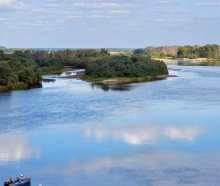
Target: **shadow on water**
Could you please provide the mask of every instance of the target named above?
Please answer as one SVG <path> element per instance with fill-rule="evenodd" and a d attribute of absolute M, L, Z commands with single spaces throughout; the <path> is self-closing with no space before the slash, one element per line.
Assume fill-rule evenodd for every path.
<path fill-rule="evenodd" d="M 13 186 L 17 186 L 15 185 L 20 186 L 31 186 L 31 183 L 23 183 L 15 182 L 17 183 L 13 182 L 12 184 L 8 184 L 6 181 L 4 184 L 4 186 L 11 186 L 9 185 Z"/>
<path fill-rule="evenodd" d="M 169 60 L 165 59 L 167 60 L 163 60 L 167 65 L 171 65 L 184 66 L 220 66 L 220 60 L 215 60 L 217 59 L 206 61 L 208 62 L 200 61 L 188 60 Z"/>
<path fill-rule="evenodd" d="M 1 94 L 0 92 L 0 97 L 4 96 L 8 96 L 12 95 L 12 92 L 2 92 Z"/>
<path fill-rule="evenodd" d="M 57 79 L 51 78 L 43 78 L 43 82 L 47 83 L 52 82 L 53 84 L 56 80 Z"/>
<path fill-rule="evenodd" d="M 177 65 L 182 66 L 202 66 L 204 62 L 194 62 L 191 60 L 178 60 L 177 63 Z"/>
<path fill-rule="evenodd" d="M 129 91 L 134 89 L 134 86 L 130 84 L 126 84 L 114 85 L 107 85 L 95 83 L 92 83 L 91 85 L 92 89 L 96 88 L 101 89 L 106 92 L 111 91 L 121 91 L 119 92 L 124 91 Z"/>
<path fill-rule="evenodd" d="M 178 60 L 177 63 L 177 65 L 182 66 L 220 66 L 220 61 L 206 62 L 197 62 L 190 60 Z"/>

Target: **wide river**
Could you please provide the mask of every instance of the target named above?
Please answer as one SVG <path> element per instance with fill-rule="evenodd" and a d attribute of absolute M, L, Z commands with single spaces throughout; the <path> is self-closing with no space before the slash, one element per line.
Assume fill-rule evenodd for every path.
<path fill-rule="evenodd" d="M 58 79 L 54 82 L 43 83 L 43 89 L 35 89 L 24 91 L 17 91 L 0 95 L 0 184 L 9 177 L 16 177 L 21 173 L 32 178 L 32 186 L 124 186 L 219 186 L 220 182 L 220 67 L 203 67 L 171 66 L 170 74 L 176 74 L 178 78 L 169 78 L 165 80 L 112 87 L 100 87 L 84 81 L 73 79 Z"/>

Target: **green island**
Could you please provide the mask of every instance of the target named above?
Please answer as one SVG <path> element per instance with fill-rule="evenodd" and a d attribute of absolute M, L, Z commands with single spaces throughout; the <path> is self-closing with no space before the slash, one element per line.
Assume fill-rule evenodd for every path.
<path fill-rule="evenodd" d="M 157 60 L 146 58 L 139 56 L 131 56 L 133 57 L 125 56 L 108 56 L 93 62 L 88 65 L 87 64 L 85 76 L 84 75 L 83 79 L 93 81 L 104 84 L 115 84 L 130 83 L 148 81 L 162 79 L 168 76 L 168 70 L 166 65 L 164 62 Z"/>

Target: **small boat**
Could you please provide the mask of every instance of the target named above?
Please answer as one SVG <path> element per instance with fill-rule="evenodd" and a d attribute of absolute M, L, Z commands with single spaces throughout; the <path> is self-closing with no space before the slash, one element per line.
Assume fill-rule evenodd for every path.
<path fill-rule="evenodd" d="M 24 178 L 26 179 L 22 179 L 19 181 L 12 181 L 12 183 L 5 182 L 4 185 L 5 186 L 31 186 L 31 178 Z"/>

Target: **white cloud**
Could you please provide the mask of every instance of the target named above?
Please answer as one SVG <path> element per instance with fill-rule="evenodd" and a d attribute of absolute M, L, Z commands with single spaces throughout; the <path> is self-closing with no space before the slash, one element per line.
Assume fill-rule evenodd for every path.
<path fill-rule="evenodd" d="M 71 5 L 76 8 L 82 8 L 97 9 L 106 9 L 118 7 L 119 5 L 118 3 L 106 2 L 107 3 L 102 2 L 100 3 L 96 2 L 98 3 L 90 2 L 74 2 L 76 3 L 72 3 Z"/>
<path fill-rule="evenodd" d="M 0 0 L 0 8 L 17 8 L 24 7 L 24 3 L 20 1 L 16 0 Z"/>
<path fill-rule="evenodd" d="M 187 22 L 185 20 L 177 19 L 169 19 L 157 18 L 153 20 L 153 22 L 164 23 L 182 23 Z"/>
<path fill-rule="evenodd" d="M 155 19 L 151 22 L 156 23 L 164 25 L 163 26 L 176 28 L 178 27 L 182 27 L 184 23 L 188 23 L 187 22 L 186 20 L 176 19 L 167 19 L 161 18 L 157 18 Z"/>
<path fill-rule="evenodd" d="M 171 6 L 176 5 L 176 3 L 169 1 L 164 1 L 166 0 L 162 1 L 155 1 L 156 4 L 159 4 L 165 6 Z"/>
<path fill-rule="evenodd" d="M 9 19 L 4 17 L 0 17 L 0 22 L 4 21 L 8 21 Z"/>
<path fill-rule="evenodd" d="M 220 2 L 205 2 L 203 3 L 202 1 L 201 3 L 197 3 L 196 6 L 203 7 L 220 7 Z"/>
<path fill-rule="evenodd" d="M 110 13 L 113 14 L 129 14 L 131 12 L 128 10 L 111 10 Z"/>

